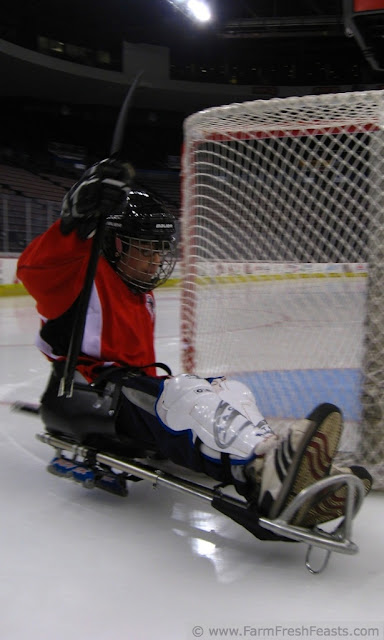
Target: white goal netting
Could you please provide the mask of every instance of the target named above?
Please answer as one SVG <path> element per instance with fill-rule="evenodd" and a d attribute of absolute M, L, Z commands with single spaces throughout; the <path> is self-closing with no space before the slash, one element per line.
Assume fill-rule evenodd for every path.
<path fill-rule="evenodd" d="M 376 91 L 249 102 L 208 109 L 186 119 L 184 132 L 182 237 L 183 243 L 182 328 L 184 369 L 204 376 L 227 375 L 243 380 L 251 387 L 265 416 L 276 426 L 305 415 L 319 402 L 330 401 L 343 408 L 346 426 L 341 448 L 340 461 L 366 464 L 373 472 L 376 488 L 384 488 L 384 91 Z"/>

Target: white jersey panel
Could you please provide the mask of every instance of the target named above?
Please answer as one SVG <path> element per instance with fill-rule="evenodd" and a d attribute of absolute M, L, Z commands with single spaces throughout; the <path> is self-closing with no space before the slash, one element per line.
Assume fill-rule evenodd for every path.
<path fill-rule="evenodd" d="M 102 308 L 99 296 L 95 284 L 93 283 L 91 294 L 88 307 L 82 345 L 82 352 L 99 360 L 101 356 L 101 345 L 103 321 Z"/>

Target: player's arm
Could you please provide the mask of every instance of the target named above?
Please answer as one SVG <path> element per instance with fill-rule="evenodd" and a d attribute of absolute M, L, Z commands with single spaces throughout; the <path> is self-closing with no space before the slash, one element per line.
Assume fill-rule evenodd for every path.
<path fill-rule="evenodd" d="M 78 296 L 81 290 L 91 246 L 91 240 L 80 240 L 75 233 L 64 237 L 60 229 L 60 221 L 56 221 L 48 231 L 33 240 L 20 256 L 17 268 L 17 277 L 24 285 L 30 295 L 36 300 L 39 313 L 46 318 L 54 318 L 59 316 L 71 306 Z"/>

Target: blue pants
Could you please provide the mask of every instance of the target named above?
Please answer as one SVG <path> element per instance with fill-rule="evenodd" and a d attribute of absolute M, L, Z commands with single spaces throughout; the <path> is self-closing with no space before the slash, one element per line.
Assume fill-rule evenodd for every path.
<path fill-rule="evenodd" d="M 171 432 L 165 428 L 155 414 L 155 403 L 162 390 L 163 379 L 146 376 L 138 376 L 124 381 L 122 392 L 122 403 L 116 421 L 116 433 L 130 437 L 134 440 L 157 451 L 162 456 L 181 466 L 204 473 L 221 482 L 232 481 L 232 477 L 229 468 L 229 460 L 224 459 L 220 462 L 216 463 L 203 457 L 199 450 L 199 441 L 193 443 L 191 432 Z"/>

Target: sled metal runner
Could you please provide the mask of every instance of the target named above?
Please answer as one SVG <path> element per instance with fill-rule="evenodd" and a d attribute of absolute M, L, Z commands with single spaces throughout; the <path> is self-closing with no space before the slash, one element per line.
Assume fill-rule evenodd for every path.
<path fill-rule="evenodd" d="M 73 443 L 47 433 L 43 433 L 36 436 L 38 440 L 53 447 L 60 455 L 64 451 L 71 453 L 74 460 L 79 456 L 85 460 L 92 459 L 95 463 L 120 472 L 126 475 L 127 480 L 146 480 L 151 482 L 154 487 L 162 486 L 185 493 L 190 494 L 207 501 L 217 510 L 243 526 L 259 539 L 293 541 L 308 544 L 305 566 L 313 575 L 322 572 L 326 566 L 332 552 L 352 555 L 358 553 L 358 547 L 351 539 L 353 519 L 362 504 L 365 495 L 364 486 L 360 479 L 351 474 L 342 474 L 325 478 L 300 492 L 275 520 L 263 517 L 248 503 L 225 493 L 222 485 L 211 488 L 156 468 L 156 461 L 142 462 L 136 459 L 129 459 L 103 453 L 89 447 Z M 324 490 L 340 488 L 345 485 L 346 495 L 344 515 L 333 531 L 328 532 L 318 527 L 308 528 L 291 524 L 296 513 L 308 502 L 309 506 Z M 319 548 L 324 551 L 323 561 L 316 569 L 313 564 L 312 555 L 314 548 Z"/>

